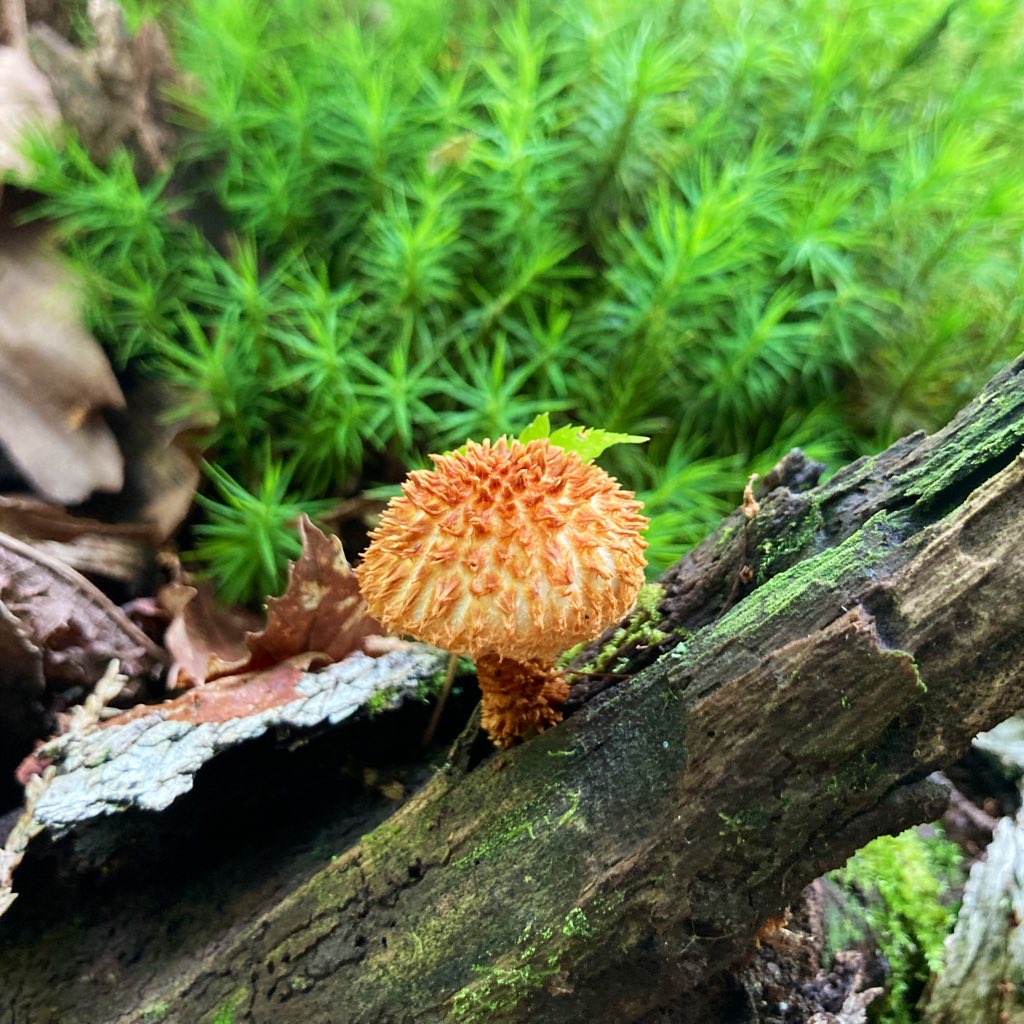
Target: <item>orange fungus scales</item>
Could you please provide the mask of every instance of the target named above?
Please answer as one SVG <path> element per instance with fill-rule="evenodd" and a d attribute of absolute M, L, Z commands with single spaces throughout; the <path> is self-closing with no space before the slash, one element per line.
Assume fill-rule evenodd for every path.
<path fill-rule="evenodd" d="M 557 654 L 594 636 L 631 609 L 643 580 L 646 519 L 639 514 L 640 503 L 599 467 L 543 439 L 523 443 L 502 438 L 495 443 L 468 443 L 464 452 L 432 457 L 435 469 L 411 473 L 399 496 L 387 506 L 357 574 L 370 613 L 392 631 L 411 635 L 454 652 L 471 654 L 477 661 L 484 697 L 484 723 L 494 740 L 504 746 L 558 721 L 567 689 L 550 668 Z"/>

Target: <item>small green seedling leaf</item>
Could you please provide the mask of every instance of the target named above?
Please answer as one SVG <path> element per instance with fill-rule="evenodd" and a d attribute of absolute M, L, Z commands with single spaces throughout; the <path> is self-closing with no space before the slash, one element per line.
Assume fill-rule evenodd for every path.
<path fill-rule="evenodd" d="M 578 454 L 584 462 L 593 461 L 607 449 L 615 445 L 624 443 L 637 444 L 648 441 L 649 437 L 612 432 L 597 428 L 591 428 L 575 425 L 567 425 L 552 432 L 549 413 L 545 412 L 537 416 L 521 433 L 518 439 L 523 443 L 538 439 L 546 438 L 553 444 Z"/>
<path fill-rule="evenodd" d="M 550 414 L 546 412 L 537 415 L 525 429 L 519 435 L 518 440 L 525 444 L 533 440 L 547 438 L 551 436 Z"/>
<path fill-rule="evenodd" d="M 648 441 L 650 437 L 612 432 L 597 428 L 592 428 L 575 425 L 566 425 L 552 432 L 549 413 L 545 412 L 537 415 L 519 435 L 518 440 L 525 444 L 536 439 L 547 439 L 554 445 L 576 453 L 586 463 L 594 460 L 610 447 L 620 444 L 639 444 Z M 445 454 L 465 454 L 468 446 L 465 444 Z"/>
<path fill-rule="evenodd" d="M 647 436 L 631 435 L 607 431 L 599 428 L 590 428 L 568 425 L 557 430 L 551 434 L 549 440 L 553 444 L 574 452 L 585 462 L 593 461 L 607 449 L 618 444 L 640 444 L 649 440 Z"/>

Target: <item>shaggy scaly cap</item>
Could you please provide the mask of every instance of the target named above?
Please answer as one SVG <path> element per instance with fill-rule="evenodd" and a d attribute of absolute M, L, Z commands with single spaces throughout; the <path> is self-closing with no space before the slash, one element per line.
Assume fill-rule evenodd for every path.
<path fill-rule="evenodd" d="M 638 514 L 641 504 L 602 469 L 541 438 L 525 444 L 503 438 L 494 443 L 468 443 L 465 452 L 432 457 L 435 469 L 411 473 L 399 496 L 387 506 L 357 574 L 370 613 L 392 631 L 409 634 L 450 651 L 507 658 L 551 660 L 562 651 L 597 634 L 628 612 L 643 581 L 646 518 Z"/>

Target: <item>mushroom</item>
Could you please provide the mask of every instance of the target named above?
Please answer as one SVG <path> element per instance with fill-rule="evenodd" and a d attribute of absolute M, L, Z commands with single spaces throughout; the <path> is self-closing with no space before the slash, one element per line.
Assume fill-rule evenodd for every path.
<path fill-rule="evenodd" d="M 594 637 L 630 610 L 643 580 L 646 519 L 638 513 L 642 504 L 599 467 L 543 438 L 523 443 L 503 437 L 494 442 L 468 443 L 463 451 L 432 457 L 434 470 L 413 471 L 383 513 L 357 574 L 370 614 L 390 629 L 475 658 L 482 695 L 482 724 L 496 745 L 503 748 L 559 722 L 569 686 L 553 664 L 560 652 Z"/>

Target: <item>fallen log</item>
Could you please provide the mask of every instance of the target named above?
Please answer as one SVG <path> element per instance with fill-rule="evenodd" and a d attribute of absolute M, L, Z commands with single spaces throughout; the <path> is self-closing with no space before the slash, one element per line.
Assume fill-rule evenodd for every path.
<path fill-rule="evenodd" d="M 496 754 L 468 733 L 415 796 L 358 840 L 359 822 L 381 817 L 380 807 L 356 813 L 326 799 L 320 813 L 347 816 L 334 851 L 268 883 L 218 867 L 175 880 L 142 923 L 127 884 L 111 891 L 106 919 L 97 905 L 76 920 L 33 916 L 32 895 L 25 889 L 0 940 L 0 1019 L 12 1022 L 261 1021 L 346 1024 L 655 1021 L 660 1008 L 674 1005 L 672 1021 L 743 1020 L 728 968 L 752 948 L 756 933 L 809 883 L 872 838 L 938 816 L 946 796 L 926 775 L 961 757 L 973 737 L 1024 706 L 1024 357 L 999 375 L 944 431 L 906 438 L 874 458 L 860 460 L 816 487 L 817 470 L 797 455 L 783 462 L 761 491 L 665 577 L 659 601 L 583 656 L 601 669 L 579 679 L 565 723 L 516 749 Z M 213 876 L 222 880 L 220 916 L 193 928 L 181 908 L 200 904 Z M 252 868 L 252 848 L 239 857 Z"/>

